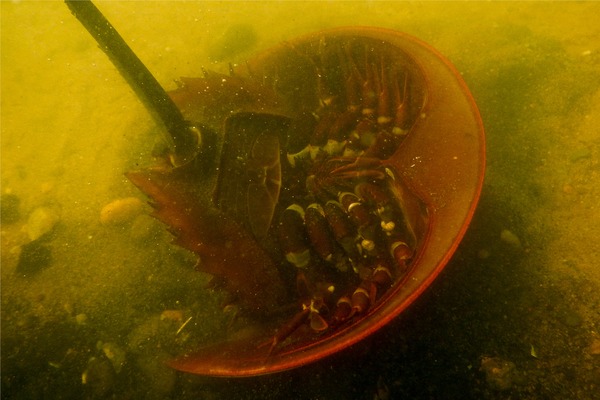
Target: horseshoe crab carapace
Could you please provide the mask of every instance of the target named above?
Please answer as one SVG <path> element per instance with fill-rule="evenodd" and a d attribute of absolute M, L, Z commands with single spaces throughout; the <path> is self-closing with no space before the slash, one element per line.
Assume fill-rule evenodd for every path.
<path fill-rule="evenodd" d="M 462 78 L 451 64 L 430 46 L 406 34 L 378 28 L 351 27 L 328 30 L 285 42 L 232 69 L 228 75 L 205 71 L 201 78 L 181 78 L 180 88 L 169 94 L 181 117 L 182 134 L 171 134 L 172 155 L 153 168 L 127 173 L 130 180 L 151 198 L 155 216 L 172 230 L 177 244 L 199 255 L 198 269 L 213 274 L 246 313 L 258 321 L 252 335 L 201 348 L 169 363 L 181 371 L 214 376 L 249 376 L 276 372 L 311 363 L 360 341 L 396 317 L 422 293 L 447 263 L 464 235 L 476 206 L 482 185 L 485 161 L 484 133 L 478 110 Z"/>

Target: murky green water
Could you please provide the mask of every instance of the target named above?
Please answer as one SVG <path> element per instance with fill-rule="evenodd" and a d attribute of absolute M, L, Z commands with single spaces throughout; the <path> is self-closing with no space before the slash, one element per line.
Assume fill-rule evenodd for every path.
<path fill-rule="evenodd" d="M 221 296 L 202 288 L 210 278 L 192 270 L 194 258 L 169 244 L 169 234 L 138 205 L 124 224 L 102 224 L 101 209 L 116 199 L 142 196 L 124 177 L 122 172 L 150 163 L 158 129 L 109 61 L 61 2 L 2 2 L 1 179 L 3 200 L 2 249 L 2 396 L 8 398 L 279 398 L 372 399 L 377 392 L 380 398 L 530 398 L 598 398 L 600 375 L 600 257 L 595 249 L 600 221 L 599 115 L 600 103 L 600 32 L 595 21 L 600 9 L 597 3 L 273 2 L 250 3 L 172 2 L 100 2 L 99 6 L 165 88 L 173 89 L 178 76 L 199 76 L 202 67 L 218 71 L 280 41 L 323 28 L 346 25 L 373 25 L 401 30 L 423 39 L 448 57 L 462 73 L 480 108 L 487 132 L 488 168 L 482 198 L 475 219 L 457 254 L 437 281 L 407 312 L 375 336 L 344 353 L 309 367 L 279 375 L 239 381 L 211 379 L 176 373 L 163 365 L 172 350 L 217 339 L 232 317 L 220 311 Z M 41 249 L 27 249 L 26 243 L 53 226 Z M 33 255 L 29 264 L 18 263 L 24 250 Z M 191 316 L 195 318 L 177 335 L 177 330 Z"/>

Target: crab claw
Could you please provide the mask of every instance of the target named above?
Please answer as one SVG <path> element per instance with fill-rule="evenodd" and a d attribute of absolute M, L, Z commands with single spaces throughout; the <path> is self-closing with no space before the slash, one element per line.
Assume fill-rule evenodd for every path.
<path fill-rule="evenodd" d="M 306 307 L 294 315 L 295 316 L 278 330 L 270 341 L 259 345 L 259 348 L 270 343 L 270 346 L 268 354 L 270 355 L 278 345 L 286 339 L 298 329 L 301 325 L 305 323 L 308 318 L 311 311 L 310 308 Z"/>
<path fill-rule="evenodd" d="M 332 170 L 331 174 L 337 178 L 346 179 L 362 178 L 385 179 L 385 172 L 380 170 L 380 168 L 383 164 L 381 159 L 373 157 L 358 157 L 355 161 Z"/>

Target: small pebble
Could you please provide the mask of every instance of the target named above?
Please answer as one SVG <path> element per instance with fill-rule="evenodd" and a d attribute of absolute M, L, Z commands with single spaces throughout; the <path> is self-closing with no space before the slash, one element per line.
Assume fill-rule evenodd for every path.
<path fill-rule="evenodd" d="M 484 260 L 490 257 L 490 251 L 486 249 L 480 249 L 477 254 L 477 255 L 479 259 Z"/>
<path fill-rule="evenodd" d="M 75 320 L 78 325 L 85 325 L 87 321 L 87 315 L 83 313 L 82 313 L 75 315 Z"/>
<path fill-rule="evenodd" d="M 165 320 L 165 319 L 179 322 L 183 321 L 184 316 L 182 310 L 165 310 L 161 313 L 160 318 L 161 320 Z"/>
<path fill-rule="evenodd" d="M 373 397 L 374 400 L 389 400 L 391 397 L 391 392 L 385 381 L 382 376 L 379 376 L 376 387 L 375 393 Z"/>
<path fill-rule="evenodd" d="M 41 184 L 40 189 L 41 193 L 46 194 L 52 191 L 53 190 L 55 185 L 54 182 L 45 182 Z"/>
<path fill-rule="evenodd" d="M 497 357 L 483 357 L 481 360 L 481 366 L 480 370 L 486 375 L 486 381 L 490 387 L 496 390 L 502 391 L 510 389 L 512 387 L 515 380 L 516 372 L 516 366 L 513 362 L 507 361 Z"/>
<path fill-rule="evenodd" d="M 588 349 L 589 354 L 594 355 L 600 355 L 600 339 L 598 338 L 594 338 Z"/>
<path fill-rule="evenodd" d="M 574 193 L 574 188 L 570 183 L 569 185 L 568 183 L 563 185 L 563 193 L 567 194 L 571 194 Z"/>
<path fill-rule="evenodd" d="M 177 381 L 177 375 L 175 370 L 167 366 L 165 362 L 171 358 L 170 355 L 165 352 L 159 351 L 154 354 L 149 356 L 140 356 L 137 361 L 137 365 L 142 374 L 146 377 L 149 388 L 156 396 L 156 398 L 171 398 L 171 393 L 174 389 Z"/>
<path fill-rule="evenodd" d="M 572 153 L 570 159 L 573 163 L 579 161 L 583 159 L 587 159 L 591 157 L 591 150 L 588 148 L 580 148 Z"/>
<path fill-rule="evenodd" d="M 20 204 L 20 198 L 12 193 L 6 193 L 1 195 L 0 200 L 0 222 L 3 224 L 8 224 L 16 222 L 19 220 L 20 216 L 19 208 Z"/>
<path fill-rule="evenodd" d="M 500 235 L 500 239 L 504 242 L 516 248 L 520 248 L 521 244 L 520 240 L 517 235 L 516 235 L 508 229 L 505 229 L 501 231 Z"/>
<path fill-rule="evenodd" d="M 209 49 L 209 57 L 215 61 L 221 61 L 232 58 L 241 53 L 253 47 L 257 41 L 257 36 L 253 27 L 245 24 L 237 24 L 229 27 L 226 31 Z"/>
<path fill-rule="evenodd" d="M 120 225 L 131 221 L 142 212 L 144 204 L 138 197 L 129 197 L 128 198 L 116 199 L 103 207 L 100 213 L 100 222 L 105 225 Z"/>
<path fill-rule="evenodd" d="M 126 354 L 124 350 L 114 343 L 109 342 L 107 343 L 103 343 L 101 348 L 104 354 L 111 362 L 115 371 L 116 371 L 118 374 L 125 363 L 126 359 Z"/>
<path fill-rule="evenodd" d="M 38 207 L 30 215 L 28 219 L 26 230 L 30 240 L 34 241 L 46 234 L 52 231 L 59 220 L 59 215 L 55 210 L 48 207 Z"/>
<path fill-rule="evenodd" d="M 40 271 L 48 266 L 52 260 L 51 251 L 39 240 L 35 240 L 22 246 L 18 263 L 16 268 L 16 272 L 25 276 L 30 276 Z"/>
<path fill-rule="evenodd" d="M 82 374 L 82 383 L 88 387 L 93 398 L 104 398 L 112 391 L 116 381 L 115 372 L 110 363 L 106 360 L 93 357 L 88 361 L 87 369 Z"/>

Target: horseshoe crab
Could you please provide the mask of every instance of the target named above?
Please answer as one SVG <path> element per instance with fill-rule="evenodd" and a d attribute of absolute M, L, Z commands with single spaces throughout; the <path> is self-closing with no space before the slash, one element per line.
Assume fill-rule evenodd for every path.
<path fill-rule="evenodd" d="M 313 362 L 346 348 L 374 332 L 405 310 L 439 274 L 461 241 L 474 212 L 482 185 L 485 162 L 485 143 L 482 123 L 475 103 L 462 78 L 449 61 L 424 42 L 405 34 L 380 28 L 350 27 L 333 29 L 290 40 L 264 52 L 224 75 L 205 70 L 201 78 L 180 78 L 180 88 L 166 95 L 143 65 L 90 2 L 67 1 L 76 16 L 88 28 L 159 121 L 165 125 L 172 151 L 154 167 L 125 174 L 152 202 L 155 217 L 166 224 L 175 237 L 174 243 L 198 255 L 197 269 L 214 275 L 216 284 L 226 290 L 245 313 L 256 319 L 258 328 L 252 335 L 209 346 L 170 362 L 174 368 L 191 373 L 216 376 L 249 376 L 277 372 Z"/>

